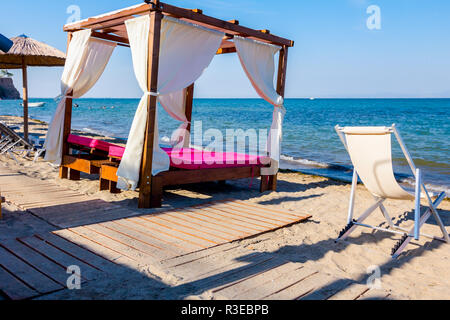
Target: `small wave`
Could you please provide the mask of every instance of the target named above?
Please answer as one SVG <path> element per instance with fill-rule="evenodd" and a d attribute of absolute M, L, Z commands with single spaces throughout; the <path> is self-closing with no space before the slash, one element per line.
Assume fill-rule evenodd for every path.
<path fill-rule="evenodd" d="M 290 162 L 293 162 L 297 164 L 308 166 L 325 168 L 329 168 L 330 166 L 330 164 L 320 162 L 306 159 L 299 158 L 295 158 L 291 156 L 283 155 L 281 155 L 280 158 L 282 160 Z"/>

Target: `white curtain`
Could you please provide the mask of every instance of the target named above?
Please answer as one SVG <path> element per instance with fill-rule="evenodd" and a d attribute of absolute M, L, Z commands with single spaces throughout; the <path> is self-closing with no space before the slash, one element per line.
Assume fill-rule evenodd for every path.
<path fill-rule="evenodd" d="M 239 59 L 246 74 L 259 96 L 274 106 L 273 117 L 272 123 L 268 139 L 268 149 L 272 164 L 271 168 L 262 168 L 262 175 L 272 175 L 278 172 L 281 151 L 282 127 L 285 113 L 285 109 L 283 105 L 284 101 L 283 97 L 279 95 L 274 87 L 275 64 L 274 59 L 275 54 L 281 50 L 281 47 L 235 36 L 234 41 Z"/>
<path fill-rule="evenodd" d="M 133 61 L 135 73 L 144 95 L 138 107 L 128 139 L 127 146 L 117 173 L 119 178 L 118 187 L 123 190 L 135 190 L 138 185 L 147 117 L 148 95 L 157 95 L 164 109 L 173 117 L 187 123 L 184 113 L 185 106 L 182 98 L 160 97 L 183 92 L 182 91 L 197 80 L 209 65 L 220 46 L 224 33 L 213 31 L 168 17 L 163 18 L 161 28 L 158 83 L 158 92 L 151 93 L 147 87 L 147 73 L 148 41 L 150 22 L 150 16 L 146 16 L 130 19 L 125 22 L 132 52 Z M 156 116 L 155 123 L 154 148 L 153 152 L 152 175 L 168 170 L 170 166 L 170 160 L 168 156 L 159 146 L 158 120 Z"/>
<path fill-rule="evenodd" d="M 89 91 L 96 83 L 102 74 L 117 44 L 105 41 L 91 38 L 91 30 L 82 30 L 84 31 L 75 32 L 69 46 L 65 65 L 61 81 L 61 99 L 54 114 L 49 126 L 44 147 L 46 151 L 45 160 L 51 162 L 55 165 L 60 165 L 62 158 L 63 133 L 65 112 L 66 95 L 72 90 L 72 98 L 79 98 Z"/>
<path fill-rule="evenodd" d="M 170 116 L 174 119 L 178 121 L 182 122 L 178 129 L 174 132 L 171 138 L 170 142 L 173 146 L 182 147 L 188 147 L 190 134 L 187 130 L 189 123 L 186 114 L 185 110 L 186 104 L 186 96 L 188 90 L 184 89 L 179 91 L 165 95 L 159 96 L 159 101 L 161 105 Z"/>

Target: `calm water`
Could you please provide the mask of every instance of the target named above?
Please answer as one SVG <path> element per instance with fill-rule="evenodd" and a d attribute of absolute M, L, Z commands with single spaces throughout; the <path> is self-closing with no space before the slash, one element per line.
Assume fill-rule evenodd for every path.
<path fill-rule="evenodd" d="M 350 179 L 352 173 L 348 170 L 350 163 L 349 158 L 334 130 L 336 123 L 342 126 L 357 125 L 390 125 L 395 122 L 416 164 L 423 169 L 426 182 L 435 186 L 443 186 L 448 190 L 450 186 L 450 150 L 449 146 L 450 126 L 450 99 L 318 99 L 314 100 L 298 99 L 287 99 L 285 104 L 287 111 L 284 127 L 282 167 L 322 175 L 337 177 L 343 179 Z M 202 120 L 203 132 L 211 128 L 218 129 L 225 133 L 225 129 L 266 129 L 271 125 L 272 107 L 262 100 L 252 99 L 196 99 L 194 105 L 193 120 Z M 127 138 L 136 107 L 139 99 L 79 99 L 73 113 L 73 127 L 115 137 Z M 44 101 L 48 103 L 42 108 L 30 108 L 30 117 L 49 122 L 57 104 L 51 99 L 31 99 L 31 101 Z M 398 145 L 394 142 L 394 152 L 395 170 L 404 181 L 408 181 L 411 174 Z M 164 143 L 178 124 L 162 111 L 160 115 L 160 135 Z M 22 115 L 20 101 L 0 101 L 0 114 L 9 115 Z"/>

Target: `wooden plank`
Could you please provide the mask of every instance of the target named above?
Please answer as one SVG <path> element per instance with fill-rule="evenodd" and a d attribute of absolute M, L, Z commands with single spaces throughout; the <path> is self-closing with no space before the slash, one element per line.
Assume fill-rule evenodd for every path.
<path fill-rule="evenodd" d="M 107 236 L 101 234 L 97 232 L 91 230 L 85 227 L 79 227 L 67 229 L 94 242 L 100 245 L 116 252 L 123 256 L 127 257 L 136 261 L 148 260 L 151 262 L 155 262 L 155 259 L 151 257 L 147 254 L 145 254 L 129 246 L 118 241 L 114 240 Z"/>
<path fill-rule="evenodd" d="M 181 232 L 209 242 L 214 245 L 220 244 L 225 242 L 230 241 L 230 238 L 225 238 L 197 225 L 198 226 L 193 226 L 187 222 L 182 221 L 178 221 L 172 218 L 167 217 L 163 214 L 151 217 L 151 220 Z"/>
<path fill-rule="evenodd" d="M 365 285 L 357 283 L 352 284 L 346 288 L 338 292 L 334 295 L 329 298 L 329 300 L 353 300 L 357 299 L 362 295 L 370 289 Z"/>
<path fill-rule="evenodd" d="M 123 254 L 118 251 L 105 246 L 99 242 L 92 240 L 85 236 L 67 229 L 52 232 L 55 233 L 54 234 L 74 243 L 79 246 L 96 254 L 114 263 L 132 267 L 136 266 L 136 259 Z"/>
<path fill-rule="evenodd" d="M 267 219 L 268 221 L 272 221 L 275 223 L 284 225 L 294 223 L 299 221 L 298 217 L 293 218 L 293 217 L 289 218 L 282 216 L 277 215 L 261 210 L 254 208 L 237 205 L 235 205 L 231 202 L 227 202 L 221 203 L 220 202 L 216 204 L 220 207 L 222 206 L 225 207 L 230 208 L 239 212 L 244 212 L 260 218 Z"/>
<path fill-rule="evenodd" d="M 248 269 L 270 261 L 274 258 L 264 253 L 253 253 L 248 255 L 246 261 L 236 261 L 235 259 L 229 260 L 228 259 L 206 260 L 202 259 L 178 266 L 169 269 L 172 273 L 182 278 L 186 281 L 192 282 L 201 280 L 204 282 L 214 282 L 214 288 L 229 282 L 220 282 L 219 279 L 227 279 Z M 238 277 L 237 279 L 241 279 L 248 276 L 250 274 L 246 274 L 245 276 Z M 229 281 L 235 281 L 235 279 Z"/>
<path fill-rule="evenodd" d="M 126 246 L 127 246 L 138 253 L 136 255 L 142 256 L 143 259 L 149 259 L 150 262 L 158 261 L 171 256 L 161 248 L 156 245 L 149 242 L 145 242 L 138 239 L 122 232 L 116 230 L 100 224 L 83 227 L 101 235 Z"/>
<path fill-rule="evenodd" d="M 218 209 L 213 206 L 209 206 L 211 207 L 199 208 L 199 209 L 204 211 L 213 216 L 218 217 L 224 218 L 235 222 L 247 228 L 257 232 L 263 232 L 271 229 L 271 226 L 259 222 L 255 222 L 254 220 Z"/>
<path fill-rule="evenodd" d="M 26 246 L 20 242 L 16 240 L 5 240 L 0 243 L 0 247 L 1 246 L 20 258 L 25 261 L 39 271 L 63 286 L 66 286 L 68 275 L 63 267 L 46 258 L 32 249 Z"/>
<path fill-rule="evenodd" d="M 246 299 L 260 299 L 280 289 L 283 285 L 283 278 L 289 277 L 289 274 L 298 272 L 303 266 L 299 264 L 280 261 L 280 264 L 271 269 L 262 271 L 249 277 L 213 290 L 211 291 L 216 295 L 230 299 L 238 299 L 239 296 Z"/>
<path fill-rule="evenodd" d="M 357 298 L 357 300 L 383 300 L 389 297 L 390 295 L 390 293 L 384 290 L 380 289 L 370 289 Z"/>
<path fill-rule="evenodd" d="M 215 217 L 209 214 L 203 210 L 199 209 L 184 208 L 181 212 L 190 216 L 207 221 L 210 223 L 218 225 L 218 226 L 230 231 L 238 232 L 241 237 L 251 236 L 254 231 L 249 230 L 249 229 L 242 225 L 238 223 L 232 222 L 224 218 L 220 217 Z M 256 232 L 260 230 L 255 230 Z"/>
<path fill-rule="evenodd" d="M 260 167 L 238 167 L 236 168 L 219 168 L 195 170 L 189 170 L 169 171 L 163 172 L 159 174 L 163 179 L 164 186 L 187 184 L 225 180 L 232 180 L 244 178 L 257 177 L 260 175 Z"/>
<path fill-rule="evenodd" d="M 35 236 L 43 241 L 76 258 L 98 269 L 108 273 L 111 273 L 117 269 L 118 265 L 103 257 L 74 243 L 63 238 L 55 234 L 51 233 L 45 233 Z"/>
<path fill-rule="evenodd" d="M 164 268 L 172 268 L 176 267 L 196 261 L 200 260 L 214 256 L 219 256 L 221 257 L 233 251 L 239 247 L 239 245 L 234 243 L 227 243 L 218 246 L 194 252 L 187 253 L 187 254 L 164 261 L 162 264 Z M 252 253 L 249 249 L 247 253 L 248 254 Z M 239 255 L 242 255 L 242 251 L 240 251 Z"/>
<path fill-rule="evenodd" d="M 143 222 L 133 220 L 129 219 L 114 221 L 114 223 L 136 231 L 142 234 L 145 234 L 157 241 L 163 242 L 172 247 L 176 250 L 180 250 L 185 253 L 199 250 L 203 247 L 196 244 L 192 244 L 181 239 L 183 238 L 175 237 L 171 234 L 163 232 L 157 229 L 150 227 Z"/>
<path fill-rule="evenodd" d="M 173 221 L 178 221 L 186 224 L 194 228 L 207 230 L 208 232 L 212 232 L 216 235 L 222 237 L 223 240 L 231 241 L 236 239 L 243 234 L 235 231 L 229 232 L 229 230 L 224 228 L 218 224 L 209 223 L 204 219 L 197 219 L 187 214 L 184 214 L 180 212 L 175 212 L 169 211 L 164 213 L 164 218 L 169 219 L 173 219 Z"/>
<path fill-rule="evenodd" d="M 13 300 L 22 300 L 34 297 L 40 294 L 26 285 L 13 276 L 8 272 L 0 266 L 0 290 L 9 298 Z"/>
<path fill-rule="evenodd" d="M 259 225 L 264 225 L 265 227 L 273 229 L 274 228 L 278 228 L 282 226 L 287 224 L 288 223 L 284 223 L 276 222 L 272 220 L 265 217 L 261 216 L 251 213 L 249 213 L 244 210 L 240 210 L 237 208 L 230 207 L 219 204 L 215 204 L 213 209 L 219 210 L 223 212 L 229 213 L 236 216 L 245 218 L 250 220 L 253 221 Z M 199 206 L 200 208 L 205 207 L 207 208 L 212 206 Z"/>
<path fill-rule="evenodd" d="M 292 214 L 289 212 L 285 212 L 277 210 L 278 211 L 273 211 L 272 209 L 265 206 L 261 206 L 244 202 L 236 201 L 232 200 L 234 201 L 230 201 L 218 202 L 225 205 L 234 207 L 241 208 L 244 210 L 253 210 L 259 214 L 267 215 L 268 216 L 272 215 L 284 221 L 298 221 L 299 218 L 303 218 L 303 216 L 301 215 L 296 215 Z"/>
<path fill-rule="evenodd" d="M 75 265 L 80 267 L 81 271 L 81 277 L 88 280 L 92 280 L 96 278 L 100 275 L 100 271 L 78 259 L 75 258 L 52 246 L 47 243 L 36 237 L 28 237 L 19 239 L 19 241 L 27 245 L 46 257 L 51 260 L 58 264 L 67 270 L 68 267 Z"/>
<path fill-rule="evenodd" d="M 0 266 L 7 270 L 30 287 L 40 293 L 47 293 L 62 289 L 64 287 L 59 284 L 45 275 L 2 248 L 0 248 Z"/>
<path fill-rule="evenodd" d="M 342 290 L 343 290 L 356 281 L 349 279 L 342 278 L 340 279 L 336 279 L 325 285 L 315 290 L 308 294 L 301 297 L 301 300 L 326 300 L 328 299 Z"/>
<path fill-rule="evenodd" d="M 175 246 L 168 245 L 167 242 L 162 241 L 148 233 L 141 232 L 134 227 L 129 227 L 122 225 L 119 220 L 118 222 L 111 222 L 103 223 L 102 225 L 115 231 L 123 234 L 134 239 L 150 245 L 155 246 L 167 252 L 167 256 L 172 258 L 176 256 L 179 256 L 186 253 L 186 250 L 181 249 Z"/>
<path fill-rule="evenodd" d="M 313 269 L 309 269 L 309 270 L 305 268 L 305 273 L 303 277 L 299 277 L 299 279 L 294 282 L 289 284 L 285 287 L 280 290 L 273 293 L 265 297 L 264 296 L 264 300 L 294 300 L 299 299 L 308 294 L 321 287 L 323 283 L 329 281 L 329 276 L 322 274 L 318 272 Z M 298 271 L 302 271 L 301 269 Z"/>
<path fill-rule="evenodd" d="M 177 238 L 195 245 L 197 245 L 201 248 L 207 248 L 218 244 L 215 242 L 203 239 L 200 237 L 198 237 L 191 232 L 184 232 L 169 226 L 163 223 L 159 223 L 159 222 L 149 218 L 143 217 L 135 217 L 137 218 L 132 218 L 148 226 L 152 226 L 154 230 L 158 232 L 162 232 L 172 235 Z"/>

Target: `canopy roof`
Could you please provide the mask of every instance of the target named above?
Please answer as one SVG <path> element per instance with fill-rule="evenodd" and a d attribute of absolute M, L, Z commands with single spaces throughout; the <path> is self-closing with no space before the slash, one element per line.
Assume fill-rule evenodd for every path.
<path fill-rule="evenodd" d="M 227 35 L 224 39 L 220 48 L 216 54 L 235 52 L 236 50 L 233 42 L 227 41 L 236 35 L 280 46 L 293 47 L 294 41 L 279 37 L 271 34 L 269 30 L 257 30 L 239 25 L 239 21 L 235 20 L 226 21 L 204 15 L 202 10 L 198 9 L 187 9 L 174 6 L 155 0 L 147 0 L 146 3 L 133 6 L 86 19 L 73 23 L 64 26 L 64 31 L 73 32 L 85 29 L 91 29 L 93 37 L 109 40 L 124 46 L 128 46 L 128 37 L 124 22 L 128 19 L 146 14 L 152 11 L 160 10 L 163 15 L 174 17 L 181 20 L 189 22 L 211 29 L 223 32 Z"/>
<path fill-rule="evenodd" d="M 59 50 L 48 45 L 23 35 L 11 39 L 14 43 L 10 50 L 6 53 L 0 50 L 0 69 L 17 69 L 22 68 L 23 61 L 28 66 L 64 66 L 65 62 L 65 54 Z"/>

